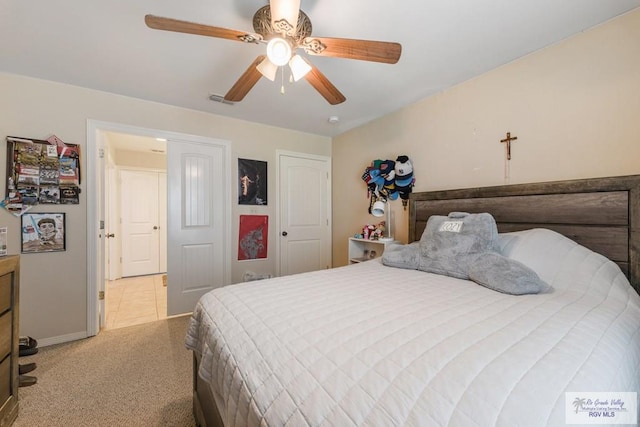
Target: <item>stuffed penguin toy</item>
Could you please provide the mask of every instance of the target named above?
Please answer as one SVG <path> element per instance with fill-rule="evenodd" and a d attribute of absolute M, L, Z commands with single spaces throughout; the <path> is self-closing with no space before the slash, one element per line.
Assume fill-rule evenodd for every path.
<path fill-rule="evenodd" d="M 413 174 L 413 167 L 409 157 L 405 155 L 397 156 L 395 163 L 395 184 L 396 190 L 402 200 L 403 207 L 406 211 L 407 202 L 415 182 Z"/>

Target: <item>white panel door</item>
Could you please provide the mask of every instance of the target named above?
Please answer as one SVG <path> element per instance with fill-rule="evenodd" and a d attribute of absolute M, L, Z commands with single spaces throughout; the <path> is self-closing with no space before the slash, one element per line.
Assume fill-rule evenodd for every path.
<path fill-rule="evenodd" d="M 159 251 L 160 233 L 158 203 L 158 172 L 153 172 L 121 170 L 121 209 L 122 231 L 122 276 L 126 277 L 159 273 Z"/>
<path fill-rule="evenodd" d="M 198 299 L 208 291 L 226 284 L 229 276 L 227 268 L 230 250 L 225 245 L 225 229 L 228 225 L 225 213 L 229 202 L 225 195 L 229 186 L 226 147 L 217 145 L 168 141 L 167 149 L 168 197 L 168 288 L 167 315 L 174 315 L 192 312 Z"/>
<path fill-rule="evenodd" d="M 328 193 L 329 189 L 329 163 L 328 159 L 307 158 L 293 155 L 279 155 L 280 237 L 280 276 L 330 268 L 331 244 L 329 217 L 330 209 Z"/>

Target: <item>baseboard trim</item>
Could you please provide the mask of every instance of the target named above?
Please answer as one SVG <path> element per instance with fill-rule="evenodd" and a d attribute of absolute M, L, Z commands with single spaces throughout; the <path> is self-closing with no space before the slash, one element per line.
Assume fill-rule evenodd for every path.
<path fill-rule="evenodd" d="M 79 332 L 64 335 L 41 339 L 39 338 L 37 339 L 38 343 L 38 347 L 44 347 L 64 343 L 78 340 L 86 338 L 89 336 L 86 330 L 85 331 Z"/>

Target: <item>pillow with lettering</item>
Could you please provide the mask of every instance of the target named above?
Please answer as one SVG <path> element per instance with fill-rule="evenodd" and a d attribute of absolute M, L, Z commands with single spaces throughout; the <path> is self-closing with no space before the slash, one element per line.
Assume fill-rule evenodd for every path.
<path fill-rule="evenodd" d="M 488 213 L 473 214 L 461 212 L 453 212 L 446 216 L 433 215 L 429 218 L 424 232 L 419 242 L 420 254 L 418 269 L 423 271 L 465 279 L 469 279 L 469 271 L 470 265 L 477 256 L 486 252 L 499 253 L 498 231 L 495 219 Z"/>

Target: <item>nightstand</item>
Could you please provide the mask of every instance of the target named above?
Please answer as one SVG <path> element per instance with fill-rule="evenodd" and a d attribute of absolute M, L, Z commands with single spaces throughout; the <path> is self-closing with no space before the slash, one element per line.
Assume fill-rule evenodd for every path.
<path fill-rule="evenodd" d="M 356 238 L 349 238 L 349 245 L 348 249 L 349 263 L 352 264 L 361 262 L 380 257 L 383 253 L 387 245 L 394 243 L 399 243 L 399 241 L 393 240 L 388 241 L 384 240 L 372 240 Z"/>

